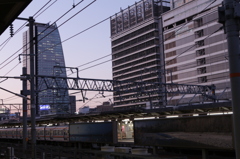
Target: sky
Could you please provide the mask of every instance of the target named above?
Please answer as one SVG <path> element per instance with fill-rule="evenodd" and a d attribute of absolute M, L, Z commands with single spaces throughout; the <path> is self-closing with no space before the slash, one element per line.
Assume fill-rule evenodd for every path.
<path fill-rule="evenodd" d="M 18 17 L 27 18 L 36 14 L 48 1 L 48 5 L 35 16 L 34 17 L 36 22 L 43 23 L 51 23 L 56 22 L 59 28 L 61 39 L 63 41 L 76 34 L 115 14 L 119 12 L 121 8 L 124 9 L 134 4 L 137 1 L 131 0 L 85 0 L 75 7 L 66 15 L 60 19 L 58 18 L 72 8 L 74 4 L 78 4 L 81 0 L 33 0 L 23 12 Z M 111 49 L 110 26 L 110 20 L 108 20 L 90 29 L 67 41 L 62 44 L 65 58 L 66 67 L 77 67 L 82 65 L 79 70 L 86 69 L 79 72 L 80 78 L 107 79 L 112 79 Z M 19 63 L 19 59 L 18 57 L 22 52 L 21 48 L 23 44 L 22 37 L 23 33 L 29 28 L 26 26 L 12 37 L 6 45 L 2 45 L 4 41 L 10 37 L 10 32 L 8 28 L 0 37 L 0 76 L 19 77 L 22 72 L 22 63 Z M 106 97 L 104 98 L 96 92 L 87 92 L 87 98 L 90 99 L 94 97 L 94 99 L 90 100 L 85 103 L 77 102 L 77 108 L 84 106 L 84 105 L 92 107 L 99 105 L 104 101 L 112 100 L 112 94 L 108 92 L 103 93 Z M 22 82 L 18 79 L 9 78 L 6 80 L 0 78 L 0 87 L 19 94 L 22 87 Z M 5 104 L 21 103 L 22 99 L 0 89 L 0 99 Z M 25 24 L 27 21 L 19 20 L 14 20 L 13 25 L 15 31 Z M 105 56 L 107 57 L 95 62 L 85 65 L 87 63 Z M 77 100 L 83 99 L 79 94 L 75 94 Z M 105 63 L 94 67 L 90 67 L 100 63 Z M 76 14 L 78 14 L 69 20 L 68 19 Z M 49 6 L 51 6 L 44 11 L 42 11 Z M 73 90 L 68 93 L 74 92 Z"/>

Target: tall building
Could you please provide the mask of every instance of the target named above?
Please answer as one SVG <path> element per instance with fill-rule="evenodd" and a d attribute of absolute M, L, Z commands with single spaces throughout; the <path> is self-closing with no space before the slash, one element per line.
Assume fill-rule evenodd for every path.
<path fill-rule="evenodd" d="M 116 14 L 111 17 L 111 33 L 112 55 L 112 64 L 113 80 L 139 82 L 144 82 L 148 83 L 155 82 L 165 82 L 163 75 L 164 63 L 162 41 L 162 24 L 160 15 L 169 9 L 169 1 L 165 0 L 141 0 Z M 163 104 L 164 96 L 160 87 L 153 92 L 147 93 L 138 92 L 124 93 L 114 92 L 114 108 L 133 107 L 157 107 Z"/>
<path fill-rule="evenodd" d="M 66 72 L 63 51 L 61 43 L 60 35 L 58 30 L 56 24 L 48 25 L 50 24 L 40 24 L 36 23 L 34 26 L 34 38 L 35 36 L 34 44 L 35 42 L 34 49 L 35 66 L 34 71 L 35 75 L 44 75 L 51 76 L 66 77 Z M 37 92 L 36 98 L 37 110 L 37 114 L 42 115 L 62 114 L 69 113 L 70 108 L 70 104 L 68 92 L 69 91 L 56 89 L 39 88 L 39 81 L 36 77 L 36 88 Z M 29 75 L 30 71 L 29 48 L 29 30 L 23 33 L 23 53 L 25 54 L 23 62 L 23 66 L 27 68 L 27 72 Z M 28 89 L 30 87 L 28 84 Z M 30 110 L 30 108 L 27 109 Z"/>
<path fill-rule="evenodd" d="M 191 1 L 183 0 L 173 0 L 172 3 L 171 10 L 162 15 L 164 32 L 165 63 L 166 73 L 166 83 L 172 83 L 202 85 L 210 85 L 214 84 L 216 87 L 216 100 L 227 100 L 231 99 L 229 72 L 228 54 L 226 36 L 223 30 L 220 30 L 221 24 L 218 23 L 218 8 L 221 4 L 222 0 L 195 0 Z M 203 101 L 205 97 L 192 95 L 185 95 L 184 97 L 180 95 L 176 95 L 172 96 L 168 96 L 168 104 L 174 105 L 194 102 L 198 103 Z"/>

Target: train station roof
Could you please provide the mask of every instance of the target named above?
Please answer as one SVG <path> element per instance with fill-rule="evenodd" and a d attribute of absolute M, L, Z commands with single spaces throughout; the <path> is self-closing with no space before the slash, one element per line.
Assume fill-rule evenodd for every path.
<path fill-rule="evenodd" d="M 29 4 L 32 0 L 0 0 L 0 36 L 7 28 L 19 15 Z"/>

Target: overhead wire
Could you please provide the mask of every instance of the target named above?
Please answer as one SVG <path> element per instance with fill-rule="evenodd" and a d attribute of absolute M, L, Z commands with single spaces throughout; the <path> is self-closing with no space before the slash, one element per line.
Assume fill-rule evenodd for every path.
<path fill-rule="evenodd" d="M 75 16 L 81 12 L 88 7 L 93 3 L 97 0 L 95 0 L 93 1 L 82 9 L 72 16 L 65 21 L 59 26 L 55 28 L 52 32 L 49 33 L 39 40 L 38 41 L 38 42 L 47 36 L 55 30 L 59 28 L 61 26 L 67 22 Z M 1 64 L 0 62 L 0 66 L 11 58 L 19 52 L 23 47 L 27 46 L 27 44 L 18 50 L 3 62 Z M 17 56 L 14 58 L 6 64 L 0 68 L 0 70 L 5 67 L 17 58 L 20 56 Z M 73 38 L 71 37 L 67 39 L 64 41 L 70 40 L 68 39 Z M 72 10 L 72 9 L 73 8 L 69 9 Z M 74 38 L 76 36 L 75 34 Z M 27 50 L 29 49 L 28 47 Z M 47 50 L 50 48 L 46 49 Z M 62 15 L 61 17 L 63 17 Z M 56 46 L 55 44 L 54 46 Z M 65 16 L 65 13 L 64 14 Z"/>
<path fill-rule="evenodd" d="M 103 57 L 92 61 L 82 65 L 81 65 L 77 67 L 81 67 L 90 63 L 94 62 L 107 56 L 112 55 L 110 54 L 108 55 L 107 55 Z M 94 67 L 103 63 L 105 63 L 109 61 L 110 61 L 112 60 L 108 60 L 99 64 L 97 64 L 93 66 L 91 66 L 87 68 L 80 70 L 78 71 L 82 71 L 87 69 L 90 68 Z M 182 53 L 176 56 L 175 58 L 179 57 L 180 55 L 184 53 L 183 51 Z M 189 50 L 185 51 L 186 52 Z M 108 17 L 107 19 L 109 19 Z M 213 34 L 214 34 L 214 33 L 213 32 Z"/>
<path fill-rule="evenodd" d="M 93 0 L 93 1 L 84 7 L 76 13 L 66 20 L 61 24 L 57 27 L 55 28 L 50 32 L 44 36 L 40 39 L 39 38 L 38 42 L 42 40 L 49 35 L 54 31 L 59 28 L 70 20 L 81 12 L 87 8 L 95 2 L 97 1 L 95 0 Z M 84 0 L 80 1 L 79 3 L 83 1 Z M 60 17 L 61 18 L 64 16 Z"/>
<path fill-rule="evenodd" d="M 180 56 L 186 52 L 187 52 L 191 49 L 197 45 L 195 44 L 194 44 L 187 49 L 173 58 L 166 63 L 167 64 L 174 59 L 178 58 Z M 103 64 L 107 62 L 111 61 L 111 59 L 106 61 L 105 61 L 94 65 L 80 70 L 77 72 L 83 71 L 96 66 Z M 205 38 L 203 40 L 207 39 L 209 37 L 215 33 L 222 29 L 222 27 L 220 27 L 220 28 L 211 34 L 210 34 Z M 86 64 L 88 64 L 87 62 Z M 187 66 L 189 66 L 188 64 Z M 122 75 L 124 75 L 123 73 Z"/>
<path fill-rule="evenodd" d="M 1 44 L 0 43 L 0 47 L 3 46 L 0 50 L 1 52 L 4 47 L 5 47 L 12 37 L 11 36 L 9 37 Z M 14 35 L 15 35 L 25 27 L 28 22 L 26 22 L 18 28 L 14 33 Z M 49 4 L 47 3 L 51 3 L 49 2 L 53 0 L 50 0 L 42 6 L 33 16 L 34 16 L 39 12 L 47 5 Z M 44 11 L 40 13 L 37 17 L 41 15 L 46 9 Z M 47 9 L 51 6 L 53 5 L 51 4 Z M 54 4 L 56 1 L 58 0 L 55 0 Z"/>
<path fill-rule="evenodd" d="M 0 66 L 15 55 L 20 51 L 23 49 L 21 48 L 23 48 L 29 44 L 31 42 L 29 42 L 26 44 L 18 50 L 8 58 L 4 61 L 1 63 L 0 62 Z M 54 22 L 57 22 L 59 20 L 68 13 L 70 12 L 68 11 L 70 11 L 74 8 L 72 8 L 70 9 Z M 47 34 L 44 36 L 44 38 L 49 35 L 51 33 L 53 32 L 51 32 Z M 19 56 L 16 57 L 8 63 L 8 64 L 17 58 Z M 80 1 L 77 5 L 81 3 L 81 2 L 84 0 Z M 58 26 L 56 29 L 55 27 L 55 30 L 59 28 Z M 42 32 L 39 34 L 37 35 L 40 35 L 42 33 L 44 33 Z M 37 41 L 41 41 L 43 38 L 39 40 Z M 26 50 L 30 49 L 31 48 L 27 48 Z M 3 67 L 0 68 L 1 70 Z M 47 29 L 43 30 L 45 31 Z M 6 66 L 5 64 L 4 67 Z M 28 23 L 27 21 L 26 23 Z"/>
<path fill-rule="evenodd" d="M 79 71 L 79 72 L 85 70 L 99 65 L 110 61 L 112 60 L 108 60 L 106 61 L 105 61 L 99 64 L 97 64 L 93 66 L 91 66 L 87 68 L 80 70 Z M 90 63 L 93 62 L 97 61 L 99 59 L 95 60 L 94 60 L 88 63 L 84 64 L 85 65 Z M 182 54 L 182 53 L 178 55 L 176 55 L 178 56 L 174 58 L 176 58 Z M 77 66 L 80 67 L 84 65 L 79 65 L 81 66 Z M 209 4 L 210 6 L 213 2 L 210 4 Z M 79 35 L 77 34 L 73 36 Z M 98 58 L 101 59 L 103 58 Z M 109 19 L 108 17 L 107 19 Z M 72 38 L 71 36 L 70 38 Z M 67 38 L 66 40 L 68 40 Z M 109 56 L 108 54 L 107 56 Z M 215 2 L 215 1 L 214 0 L 214 2 Z M 105 21 L 105 20 L 104 19 L 104 21 Z M 183 53 L 184 53 L 184 52 L 183 51 Z M 111 55 L 111 54 L 110 53 L 110 55 Z"/>
<path fill-rule="evenodd" d="M 61 24 L 61 26 L 71 19 L 79 13 L 85 9 L 92 4 L 92 3 L 96 1 L 97 0 L 94 1 L 87 6 L 85 7 L 81 10 L 66 21 L 65 22 Z M 19 65 L 19 63 L 16 65 L 9 71 L 3 76 L 5 76 L 9 73 Z M 17 58 L 15 58 L 13 59 L 2 67 L 2 68 L 0 68 L 1 69 L 14 60 Z M 70 11 L 67 11 L 66 13 L 59 18 L 58 17 L 58 21 L 60 19 Z M 66 41 L 67 41 L 76 36 L 77 35 L 73 36 L 65 40 Z M 75 5 L 76 6 L 82 2 L 83 0 L 82 1 Z M 43 13 L 42 11 L 38 16 Z M 56 2 L 55 0 L 55 2 L 50 5 L 52 5 Z M 44 11 L 50 7 L 49 5 L 49 7 L 44 10 Z M 89 29 L 91 28 L 89 28 L 85 30 L 85 31 Z M 69 9 L 72 10 L 72 9 L 73 8 Z M 93 27 L 95 26 L 90 27 L 92 28 Z M 19 52 L 19 51 L 20 50 L 16 51 Z M 95 25 L 96 27 L 96 24 Z"/>
<path fill-rule="evenodd" d="M 108 62 L 113 60 L 111 59 L 109 60 L 107 60 L 103 62 L 96 64 L 92 66 L 90 66 L 86 68 L 79 70 L 78 71 L 78 72 L 86 70 L 97 66 Z M 73 74 L 73 73 L 77 73 L 75 72 L 72 73 L 68 75 L 68 76 Z"/>
<path fill-rule="evenodd" d="M 56 0 L 52 3 L 41 12 L 37 15 L 36 14 L 47 5 L 43 5 L 45 6 L 41 8 L 38 12 L 33 15 L 34 18 L 37 18 L 38 17 L 48 9 L 54 4 L 58 1 Z M 52 0 L 48 1 L 50 2 Z M 35 17 L 35 15 L 36 15 L 36 16 Z"/>
<path fill-rule="evenodd" d="M 75 7 L 73 7 L 68 10 L 66 11 L 68 12 L 66 12 L 62 15 L 50 25 L 43 30 L 42 32 L 38 33 L 37 37 L 38 36 L 41 35 L 43 33 L 57 22 L 66 15 L 77 6 L 83 2 L 85 0 L 81 0 L 80 2 L 75 5 Z M 54 31 L 59 28 L 59 26 L 56 28 L 51 32 L 47 34 L 42 38 L 44 38 L 50 34 Z M 39 41 L 43 40 L 41 39 L 39 40 L 37 41 Z"/>
<path fill-rule="evenodd" d="M 183 25 L 169 36 L 163 41 L 159 44 L 162 45 L 165 41 L 170 39 L 174 36 L 175 36 L 178 31 L 182 29 L 185 25 L 193 21 L 194 18 L 206 11 L 207 11 L 207 8 L 213 4 L 213 3 L 217 1 L 215 0 L 213 1 L 203 9 L 202 10 L 202 11 L 193 16 L 192 19 L 183 24 Z M 213 11 L 207 14 L 211 14 L 217 11 Z M 174 59 L 180 56 L 181 55 L 177 55 Z M 132 67 L 133 68 L 136 64 L 133 64 Z M 186 50 L 190 50 L 193 46 L 190 48 Z M 123 75 L 127 73 L 126 71 L 125 73 L 121 74 Z M 146 55 L 143 57 L 141 58 L 144 58 L 146 57 Z M 170 63 L 173 59 L 169 61 Z M 164 65 L 160 66 L 163 67 L 164 67 Z M 181 53 L 182 54 L 185 52 Z"/>

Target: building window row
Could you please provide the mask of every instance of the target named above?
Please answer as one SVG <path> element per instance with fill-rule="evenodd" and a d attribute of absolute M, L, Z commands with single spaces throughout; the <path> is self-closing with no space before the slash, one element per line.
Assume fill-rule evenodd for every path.
<path fill-rule="evenodd" d="M 166 50 L 176 47 L 176 42 L 175 41 L 167 44 L 165 44 L 165 50 Z"/>
<path fill-rule="evenodd" d="M 115 68 L 113 70 L 114 73 L 112 74 L 115 76 L 123 74 L 127 74 L 125 73 L 130 72 L 137 70 L 144 70 L 146 67 L 146 70 L 152 69 L 152 67 L 150 69 L 150 65 L 151 66 L 155 66 L 160 64 L 160 60 L 156 60 L 153 62 L 151 62 L 155 59 L 156 59 L 153 55 L 152 58 L 144 61 L 147 62 L 140 65 L 137 64 L 141 63 L 143 62 L 139 62 L 139 63 L 133 65 L 132 62 L 130 66 L 132 67 L 123 67 L 123 66 Z M 118 70 L 122 70 L 123 71 L 118 71 Z"/>
<path fill-rule="evenodd" d="M 127 72 L 126 70 L 130 70 L 131 71 L 141 69 L 143 69 L 153 65 L 160 64 L 159 57 L 160 59 L 159 55 L 155 55 L 153 56 L 142 58 L 138 60 L 133 63 L 129 63 L 124 65 L 122 65 L 118 67 L 113 68 L 113 71 L 115 75 L 116 71 L 123 69 L 124 69 L 124 71 L 121 72 L 125 73 Z M 155 61 L 154 63 L 150 62 L 154 60 Z M 128 69 L 127 69 L 128 67 L 132 67 Z M 139 65 L 140 63 L 140 67 Z M 120 74 L 119 72 L 118 74 Z"/>
<path fill-rule="evenodd" d="M 146 32 L 153 29 L 158 29 L 158 23 L 155 23 L 151 24 L 138 30 L 128 34 L 128 35 L 122 37 L 117 39 L 117 40 L 112 41 L 112 46 L 113 46 L 128 40 Z"/>
<path fill-rule="evenodd" d="M 155 32 L 151 32 L 149 33 L 144 35 L 132 40 L 120 45 L 116 47 L 112 47 L 112 51 L 114 52 L 118 51 L 122 49 L 124 49 L 128 47 L 141 42 L 154 37 L 157 38 L 158 38 L 158 31 L 153 31 Z"/>
<path fill-rule="evenodd" d="M 170 51 L 172 52 L 165 53 L 165 57 L 168 58 L 169 57 L 176 56 L 176 50 L 174 51 Z"/>
<path fill-rule="evenodd" d="M 118 73 L 117 75 L 122 75 L 116 78 L 119 80 L 128 78 L 132 78 L 130 79 L 127 80 L 133 80 L 133 81 L 137 79 L 139 80 L 143 80 L 143 79 L 152 77 L 156 76 L 157 77 L 158 75 L 157 70 L 153 73 L 150 72 L 150 73 L 146 75 L 141 75 L 145 73 L 143 70 L 141 70 L 136 72 L 130 73 L 127 74 L 127 73 L 128 72 L 120 71 L 124 73 L 122 74 Z M 152 65 L 154 65 L 154 62 L 152 62 Z M 116 74 L 113 75 L 116 76 Z M 134 77 L 135 75 L 135 79 Z M 139 77 L 136 77 L 137 76 Z"/>
<path fill-rule="evenodd" d="M 148 41 L 139 45 L 135 46 L 123 51 L 116 53 L 112 52 L 113 54 L 113 59 L 115 59 L 129 54 L 140 50 L 151 46 L 154 45 L 159 45 L 159 41 L 158 39 L 154 39 L 149 41 Z"/>
<path fill-rule="evenodd" d="M 175 59 L 177 58 L 166 61 L 166 65 L 169 66 L 167 65 L 172 65 L 177 63 L 177 59 Z"/>
<path fill-rule="evenodd" d="M 175 38 L 175 31 L 173 31 L 164 35 L 164 39 L 165 41 Z"/>
<path fill-rule="evenodd" d="M 140 52 L 132 55 L 130 56 L 125 57 L 121 59 L 117 60 L 113 62 L 113 66 L 115 66 L 121 64 L 126 63 L 130 61 L 135 60 L 139 58 L 142 58 L 152 53 L 156 53 L 160 50 L 159 49 L 158 47 L 153 47 L 155 48 L 151 48 Z"/>

